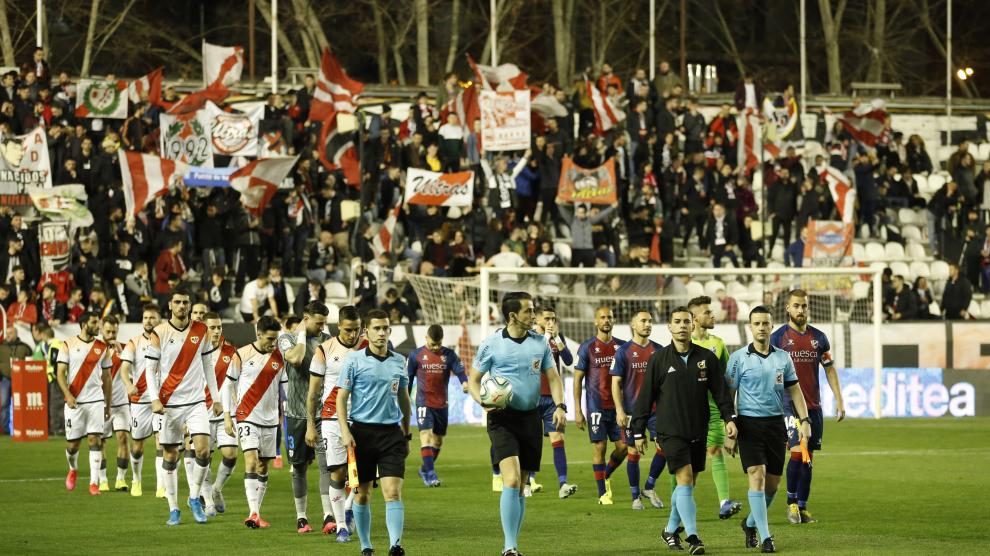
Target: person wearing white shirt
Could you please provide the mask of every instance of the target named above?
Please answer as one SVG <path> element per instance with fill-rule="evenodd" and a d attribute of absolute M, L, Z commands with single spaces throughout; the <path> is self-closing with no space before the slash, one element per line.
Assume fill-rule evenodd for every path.
<path fill-rule="evenodd" d="M 239 310 L 243 318 L 244 322 L 254 323 L 263 315 L 270 311 L 273 314 L 277 314 L 277 308 L 274 296 L 274 291 L 272 287 L 269 283 L 267 274 L 261 274 L 253 281 L 246 284 L 242 293 L 239 305 Z"/>

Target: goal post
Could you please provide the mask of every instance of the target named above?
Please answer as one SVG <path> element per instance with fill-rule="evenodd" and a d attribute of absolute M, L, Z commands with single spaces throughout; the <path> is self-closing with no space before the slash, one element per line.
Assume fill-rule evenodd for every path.
<path fill-rule="evenodd" d="M 874 417 L 882 417 L 883 383 L 881 325 L 883 321 L 881 268 L 850 267 L 840 268 L 787 268 L 774 266 L 760 269 L 722 268 L 599 268 L 481 267 L 477 276 L 465 278 L 447 278 L 418 275 L 408 277 L 418 297 L 424 320 L 430 324 L 471 324 L 477 339 L 483 339 L 496 327 L 503 324 L 499 308 L 501 298 L 510 291 L 526 291 L 533 295 L 537 306 L 552 306 L 568 340 L 593 336 L 595 308 L 604 305 L 613 309 L 618 338 L 628 333 L 628 323 L 635 312 L 645 310 L 653 315 L 655 323 L 664 323 L 670 309 L 700 295 L 709 295 L 719 323 L 714 333 L 722 336 L 728 346 L 743 346 L 751 340 L 745 324 L 751 307 L 765 304 L 772 310 L 775 327 L 785 321 L 786 292 L 797 287 L 809 293 L 809 323 L 823 330 L 830 339 L 833 358 L 839 368 L 855 368 L 866 374 L 872 369 L 874 389 L 871 395 L 860 392 L 860 402 L 872 406 Z M 666 326 L 654 326 L 652 338 L 663 343 L 670 343 Z"/>

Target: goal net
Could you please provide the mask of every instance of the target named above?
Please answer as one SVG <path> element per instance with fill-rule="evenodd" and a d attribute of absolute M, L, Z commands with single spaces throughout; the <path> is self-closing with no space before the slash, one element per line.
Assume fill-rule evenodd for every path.
<path fill-rule="evenodd" d="M 772 268 L 756 269 L 670 268 L 505 268 L 485 267 L 476 278 L 444 278 L 416 275 L 408 277 L 419 300 L 424 322 L 431 324 L 460 324 L 478 325 L 477 337 L 482 338 L 503 324 L 499 308 L 500 299 L 510 291 L 525 291 L 534 295 L 536 307 L 554 307 L 562 333 L 578 342 L 595 334 L 594 314 L 597 307 L 609 307 L 615 315 L 615 337 L 630 338 L 629 323 L 635 313 L 644 309 L 652 314 L 656 323 L 665 323 L 669 310 L 703 294 L 710 297 L 717 324 L 713 333 L 721 337 L 730 351 L 745 345 L 752 339 L 745 324 L 752 307 L 763 305 L 771 309 L 775 328 L 787 321 L 785 309 L 787 294 L 791 289 L 804 289 L 809 295 L 809 323 L 823 331 L 830 340 L 832 356 L 838 368 L 873 368 L 878 385 L 882 374 L 882 353 L 880 327 L 883 319 L 882 308 L 881 268 Z M 653 327 L 653 339 L 665 345 L 669 344 L 670 338 L 666 325 Z M 879 405 L 880 389 L 874 389 L 872 402 Z"/>

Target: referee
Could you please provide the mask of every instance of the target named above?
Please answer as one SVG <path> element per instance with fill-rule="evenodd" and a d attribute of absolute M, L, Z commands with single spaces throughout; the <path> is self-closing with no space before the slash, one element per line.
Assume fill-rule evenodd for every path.
<path fill-rule="evenodd" d="M 506 326 L 486 338 L 479 347 L 469 376 L 469 389 L 473 398 L 481 405 L 480 387 L 483 374 L 490 373 L 507 378 L 512 386 L 512 395 L 507 407 L 501 410 L 485 409 L 489 412 L 487 425 L 495 461 L 499 467 L 503 481 L 500 503 L 500 514 L 504 537 L 504 556 L 518 556 L 518 537 L 525 509 L 525 499 L 521 488 L 522 479 L 539 470 L 542 455 L 543 423 L 537 408 L 540 398 L 541 373 L 546 376 L 555 408 L 552 417 L 552 423 L 557 431 L 563 431 L 566 420 L 566 407 L 563 401 L 563 388 L 549 344 L 542 335 L 531 329 L 536 315 L 531 295 L 525 292 L 512 292 L 505 295 L 501 303 L 501 310 Z"/>
<path fill-rule="evenodd" d="M 731 355 L 726 374 L 727 385 L 738 406 L 738 447 L 734 439 L 726 439 L 725 449 L 732 455 L 739 451 L 742 466 L 748 476 L 751 513 L 742 523 L 747 547 L 753 548 L 761 544 L 763 553 L 775 553 L 775 546 L 769 531 L 767 510 L 775 495 L 783 472 L 786 452 L 787 434 L 784 418 L 783 393 L 787 389 L 801 423 L 799 433 L 802 440 L 808 438 L 811 433 L 807 408 L 789 352 L 772 347 L 770 341 L 772 322 L 770 309 L 759 305 L 749 313 L 749 326 L 754 339 L 751 344 L 736 351 Z"/>
<path fill-rule="evenodd" d="M 404 525 L 404 506 L 401 500 L 401 490 L 409 447 L 410 403 L 408 393 L 404 358 L 388 348 L 388 339 L 391 332 L 388 315 L 382 310 L 372 309 L 365 316 L 368 347 L 348 355 L 338 381 L 339 390 L 336 403 L 341 442 L 345 447 L 354 448 L 359 483 L 353 506 L 355 526 L 361 542 L 363 556 L 375 554 L 371 542 L 369 497 L 373 481 L 379 478 L 386 507 L 386 523 L 390 540 L 389 556 L 402 556 L 406 553 L 400 544 Z"/>
<path fill-rule="evenodd" d="M 631 425 L 637 449 L 641 454 L 646 448 L 645 430 L 655 403 L 657 439 L 667 458 L 667 466 L 678 482 L 672 494 L 670 518 L 661 536 L 671 550 L 683 550 L 679 535 L 682 522 L 690 554 L 704 554 L 705 547 L 698 535 L 693 490 L 698 474 L 704 470 L 706 457 L 706 440 L 708 433 L 710 412 L 708 398 L 709 391 L 724 421 L 727 438 L 734 438 L 736 434 L 733 409 L 718 358 L 709 350 L 692 343 L 693 315 L 687 307 L 678 306 L 669 313 L 668 327 L 673 339 L 670 345 L 655 352 L 650 358 L 636 403 Z"/>

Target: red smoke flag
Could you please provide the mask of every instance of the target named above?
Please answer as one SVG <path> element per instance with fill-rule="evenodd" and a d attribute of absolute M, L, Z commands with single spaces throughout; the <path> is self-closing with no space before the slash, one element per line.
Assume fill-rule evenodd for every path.
<path fill-rule="evenodd" d="M 126 210 L 127 215 L 135 214 L 141 211 L 153 198 L 164 195 L 172 183 L 185 173 L 186 169 L 185 164 L 153 155 L 124 150 L 118 151 Z"/>
<path fill-rule="evenodd" d="M 855 211 L 854 211 L 856 192 L 850 183 L 846 175 L 834 167 L 829 166 L 819 173 L 821 178 L 827 183 L 828 187 L 841 218 L 844 223 L 852 223 L 854 220 Z"/>
<path fill-rule="evenodd" d="M 586 92 L 591 102 L 595 118 L 595 133 L 598 135 L 603 135 L 613 128 L 618 126 L 620 122 L 624 120 L 625 116 L 623 112 L 613 105 L 609 98 L 603 95 L 599 90 L 590 80 L 585 77 Z"/>
<path fill-rule="evenodd" d="M 323 52 L 322 61 L 317 83 L 310 107 L 309 121 L 324 121 L 336 112 L 351 113 L 355 112 L 357 108 L 357 99 L 363 92 L 364 84 L 350 78 L 340 64 L 338 59 L 330 51 L 329 47 L 325 47 Z"/>
<path fill-rule="evenodd" d="M 163 76 L 163 67 L 159 67 L 143 77 L 131 82 L 128 88 L 128 96 L 129 100 L 133 105 L 142 101 L 144 96 L 147 95 L 147 101 L 153 106 L 160 105 L 161 103 Z"/>
<path fill-rule="evenodd" d="M 240 193 L 242 204 L 249 213 L 256 215 L 260 215 L 277 191 L 279 186 L 293 168 L 298 157 L 279 157 L 255 160 L 231 174 L 230 179 L 231 187 Z"/>

